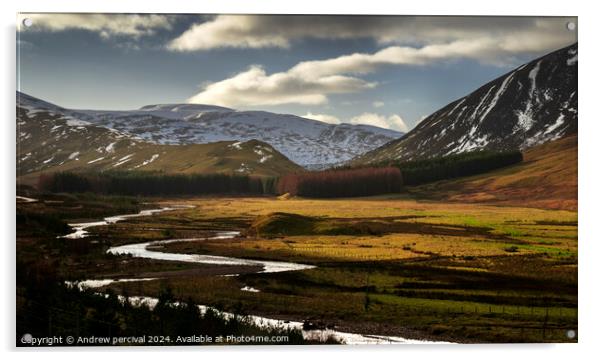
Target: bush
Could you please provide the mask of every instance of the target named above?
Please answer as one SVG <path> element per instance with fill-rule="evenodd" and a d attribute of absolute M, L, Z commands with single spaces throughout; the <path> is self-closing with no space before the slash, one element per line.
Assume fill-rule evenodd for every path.
<path fill-rule="evenodd" d="M 40 214 L 18 211 L 17 210 L 16 219 L 16 224 L 18 229 L 40 235 L 49 235 L 53 236 L 66 234 L 71 231 L 71 227 L 57 216 L 53 214 Z"/>
<path fill-rule="evenodd" d="M 233 318 L 211 310 L 204 313 L 190 300 L 178 302 L 170 288 L 162 288 L 159 294 L 157 304 L 152 308 L 145 306 L 134 306 L 127 301 L 118 298 L 116 294 L 109 289 L 103 297 L 93 290 L 80 291 L 76 286 L 69 286 L 58 280 L 53 272 L 53 265 L 44 263 L 27 266 L 20 262 L 17 267 L 17 281 L 18 295 L 16 319 L 16 346 L 28 346 L 21 342 L 22 334 L 28 333 L 36 337 L 68 336 L 75 335 L 83 337 L 115 337 L 164 336 L 169 337 L 171 342 L 148 344 L 146 345 L 185 345 L 175 342 L 178 336 L 187 337 L 200 334 L 214 339 L 219 336 L 259 336 L 263 337 L 280 336 L 287 336 L 289 341 L 273 344 L 298 344 L 313 343 L 304 339 L 300 330 L 256 325 L 251 318 L 243 316 L 238 311 Z M 217 344 L 214 342 L 194 342 L 187 345 Z"/>

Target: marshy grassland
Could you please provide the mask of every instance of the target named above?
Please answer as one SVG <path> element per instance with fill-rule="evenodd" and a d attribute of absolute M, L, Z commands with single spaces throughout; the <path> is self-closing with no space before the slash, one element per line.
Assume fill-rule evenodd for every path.
<path fill-rule="evenodd" d="M 57 239 L 21 232 L 17 244 L 17 253 L 23 262 L 32 262 L 40 257 L 54 259 L 53 267 L 60 278 L 78 279 L 136 277 L 158 277 L 153 281 L 114 284 L 109 286 L 120 294 L 155 296 L 168 285 L 175 297 L 239 313 L 294 320 L 308 319 L 335 326 L 343 331 L 465 342 L 567 342 L 566 330 L 577 329 L 577 213 L 573 211 L 416 200 L 406 194 L 363 198 L 327 200 L 295 198 L 256 197 L 154 199 L 154 204 L 130 198 L 138 207 L 151 207 L 177 203 L 196 206 L 90 229 L 94 236 L 78 240 Z M 193 238 L 202 240 L 165 244 L 152 249 L 157 251 L 221 255 L 242 258 L 288 261 L 316 265 L 314 269 L 270 274 L 255 273 L 253 267 L 180 263 L 105 254 L 109 246 L 153 240 Z M 243 234 L 235 239 L 205 240 L 217 230 L 238 230 Z M 34 212 L 57 204 L 29 203 L 19 205 L 23 212 Z M 259 292 L 240 291 L 245 286 L 256 288 Z M 236 271 L 240 276 L 218 276 Z M 72 213 L 68 217 L 86 218 Z"/>

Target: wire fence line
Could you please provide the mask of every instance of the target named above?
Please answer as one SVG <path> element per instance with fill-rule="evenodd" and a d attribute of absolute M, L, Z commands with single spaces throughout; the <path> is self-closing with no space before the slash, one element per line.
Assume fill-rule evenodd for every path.
<path fill-rule="evenodd" d="M 515 316 L 518 318 L 544 318 L 569 319 L 578 320 L 578 308 L 547 307 L 518 305 L 520 306 L 504 305 L 497 305 L 481 304 L 479 305 L 472 305 L 428 306 L 414 305 L 416 306 L 398 305 L 408 311 L 412 311 L 419 315 L 425 315 L 429 313 L 433 314 L 466 315 L 474 314 L 481 315 L 502 315 Z"/>

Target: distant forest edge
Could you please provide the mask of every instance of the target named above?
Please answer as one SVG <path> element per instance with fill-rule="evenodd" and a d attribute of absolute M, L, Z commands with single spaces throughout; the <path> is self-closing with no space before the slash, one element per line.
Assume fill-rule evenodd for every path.
<path fill-rule="evenodd" d="M 519 163 L 523 161 L 523 154 L 519 151 L 511 151 L 499 152 L 483 150 L 445 156 L 423 160 L 401 162 L 399 163 L 382 163 L 378 166 L 395 166 L 401 170 L 404 184 L 409 186 L 420 185 L 441 180 L 475 175 L 485 173 L 497 169 Z"/>
<path fill-rule="evenodd" d="M 492 151 L 476 151 L 417 161 L 380 163 L 370 167 L 355 168 L 351 167 L 342 167 L 326 171 L 289 174 L 279 178 L 277 182 L 277 190 L 279 194 L 287 193 L 301 196 L 322 198 L 364 196 L 401 192 L 404 186 L 414 186 L 447 179 L 476 175 L 522 162 L 523 154 L 519 151 L 496 152 Z"/>
<path fill-rule="evenodd" d="M 157 172 L 113 172 L 91 173 L 59 172 L 39 175 L 38 187 L 41 191 L 58 192 L 89 192 L 116 195 L 198 195 L 221 194 L 278 195 L 287 193 L 293 196 L 324 198 L 365 196 L 401 192 L 405 186 L 414 186 L 447 179 L 476 175 L 522 162 L 523 154 L 519 151 L 496 152 L 490 151 L 477 151 L 447 156 L 424 160 L 397 163 L 393 162 L 381 163 L 374 166 L 357 168 L 346 167 L 314 172 L 293 173 L 278 177 L 263 177 L 235 174 L 168 174 Z"/>
<path fill-rule="evenodd" d="M 38 188 L 43 191 L 56 192 L 90 192 L 115 195 L 143 195 L 147 196 L 160 195 L 196 195 L 219 194 L 275 194 L 275 183 L 278 179 L 274 177 L 260 177 L 244 175 L 224 174 L 169 174 L 150 172 L 114 172 L 92 173 L 59 172 L 39 175 Z"/>
<path fill-rule="evenodd" d="M 403 184 L 401 171 L 395 167 L 385 167 L 381 168 L 372 167 L 368 168 L 331 170 L 316 172 L 308 172 L 296 174 L 289 174 L 280 178 L 277 184 L 277 189 L 278 193 L 283 194 L 288 193 L 293 196 L 297 195 L 307 197 L 325 198 L 344 197 L 367 196 L 388 193 L 398 193 L 402 191 Z"/>

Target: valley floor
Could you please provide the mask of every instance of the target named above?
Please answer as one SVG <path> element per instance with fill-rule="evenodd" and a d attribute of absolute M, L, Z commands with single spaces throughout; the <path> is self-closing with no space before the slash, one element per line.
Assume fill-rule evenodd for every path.
<path fill-rule="evenodd" d="M 89 229 L 94 236 L 78 240 L 60 239 L 33 230 L 26 223 L 18 224 L 17 235 L 18 273 L 40 266 L 52 267 L 57 279 L 72 280 L 117 278 L 158 278 L 151 281 L 109 284 L 116 293 L 153 296 L 169 286 L 176 298 L 244 314 L 263 315 L 277 319 L 310 320 L 315 323 L 333 326 L 342 331 L 463 342 L 568 342 L 566 331 L 577 329 L 577 213 L 573 211 L 449 202 L 420 201 L 405 195 L 329 200 L 260 198 L 220 198 L 164 199 L 159 204 L 186 204 L 196 206 Z M 153 240 L 195 238 L 200 240 L 163 244 L 152 251 L 222 255 L 242 258 L 287 261 L 315 265 L 314 269 L 268 274 L 257 273 L 255 267 L 195 264 L 136 258 L 105 254 L 110 246 Z M 124 211 L 128 206 L 151 207 L 158 204 L 128 203 L 126 199 L 84 199 L 78 196 L 62 199 L 57 195 L 52 200 L 18 203 L 18 212 L 31 215 L 24 222 L 39 221 L 32 214 L 54 214 L 69 220 L 97 218 L 102 213 Z M 243 235 L 233 239 L 206 240 L 214 231 L 239 230 Z M 259 292 L 242 291 L 251 287 Z M 218 276 L 233 273 L 240 276 Z M 87 213 L 81 214 L 82 203 Z"/>

